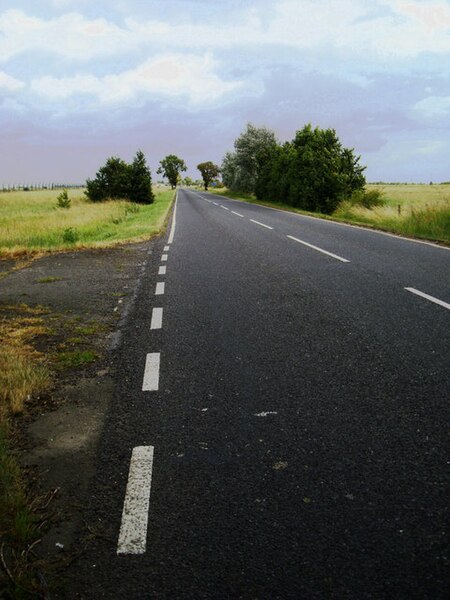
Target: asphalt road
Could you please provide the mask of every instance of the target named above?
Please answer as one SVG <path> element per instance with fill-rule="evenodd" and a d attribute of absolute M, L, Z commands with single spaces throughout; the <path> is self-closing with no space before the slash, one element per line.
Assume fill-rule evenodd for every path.
<path fill-rule="evenodd" d="M 179 190 L 173 236 L 150 243 L 147 266 L 117 354 L 117 387 L 104 432 L 96 477 L 92 486 L 91 526 L 99 534 L 77 564 L 68 591 L 72 598 L 191 599 L 444 599 L 448 592 L 448 448 L 450 250 L 379 233 L 276 211 L 197 192 Z"/>

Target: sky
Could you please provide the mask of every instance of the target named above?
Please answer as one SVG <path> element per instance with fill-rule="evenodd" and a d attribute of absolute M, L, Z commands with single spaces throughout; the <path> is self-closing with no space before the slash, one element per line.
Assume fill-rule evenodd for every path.
<path fill-rule="evenodd" d="M 450 180 L 450 0 L 0 0 L 0 184 L 52 182 L 81 183 L 93 176 L 110 155 L 131 161 L 137 149 L 143 149 L 155 180 L 160 159 L 171 153 L 185 159 L 190 177 L 201 177 L 195 165 L 210 159 L 218 164 L 248 123 L 272 129 L 281 143 L 290 139 L 306 124 L 335 129 L 344 146 L 354 148 L 366 167 L 367 181 L 437 182 Z"/>

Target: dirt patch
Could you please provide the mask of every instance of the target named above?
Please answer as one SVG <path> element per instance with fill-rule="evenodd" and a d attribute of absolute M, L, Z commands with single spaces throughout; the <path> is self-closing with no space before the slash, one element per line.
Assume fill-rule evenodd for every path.
<path fill-rule="evenodd" d="M 139 279 L 153 244 L 148 242 L 106 249 L 81 251 L 50 255 L 33 261 L 23 268 L 15 269 L 19 263 L 9 261 L 0 268 L 5 275 L 0 281 L 0 307 L 5 314 L 17 312 L 22 304 L 32 308 L 43 307 L 40 316 L 48 333 L 35 340 L 35 347 L 47 356 L 54 375 L 54 385 L 51 392 L 40 398 L 28 398 L 25 414 L 17 421 L 22 434 L 20 444 L 22 465 L 34 480 L 35 494 L 43 496 L 50 493 L 52 498 L 52 523 L 34 550 L 47 561 L 58 566 L 58 556 L 64 557 L 60 567 L 75 550 L 74 545 L 75 538 L 79 539 L 84 526 L 82 516 L 88 502 L 88 486 L 94 470 L 96 451 L 107 408 L 114 389 L 113 357 L 111 351 L 119 344 L 121 327 L 133 302 Z"/>

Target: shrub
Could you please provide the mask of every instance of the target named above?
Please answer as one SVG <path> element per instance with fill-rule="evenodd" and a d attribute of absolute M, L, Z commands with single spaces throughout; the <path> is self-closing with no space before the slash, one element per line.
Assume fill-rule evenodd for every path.
<path fill-rule="evenodd" d="M 68 193 L 66 189 L 65 189 L 58 195 L 57 200 L 57 207 L 66 209 L 70 208 L 71 204 L 71 201 L 69 197 L 68 198 Z"/>
<path fill-rule="evenodd" d="M 145 204 L 151 204 L 154 200 L 154 196 L 152 190 L 152 185 L 151 174 L 146 162 L 143 152 L 139 150 L 136 154 L 131 165 L 117 157 L 112 157 L 107 160 L 105 165 L 100 168 L 93 180 L 88 179 L 86 183 L 86 195 L 91 201 L 96 202 L 103 201 L 109 199 L 125 199 L 134 202 Z"/>
<path fill-rule="evenodd" d="M 70 227 L 66 229 L 65 229 L 63 233 L 63 241 L 67 243 L 73 243 L 77 242 L 79 238 L 79 234 L 75 228 Z"/>
<path fill-rule="evenodd" d="M 386 201 L 384 195 L 382 191 L 377 189 L 369 190 L 362 189 L 358 189 L 353 192 L 349 200 L 352 205 L 362 206 L 368 209 L 372 209 L 372 208 L 385 205 Z"/>

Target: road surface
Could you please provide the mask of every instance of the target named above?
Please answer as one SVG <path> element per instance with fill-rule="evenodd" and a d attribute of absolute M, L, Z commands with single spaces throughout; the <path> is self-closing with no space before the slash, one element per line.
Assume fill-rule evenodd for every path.
<path fill-rule="evenodd" d="M 117 354 L 116 395 L 107 418 L 92 495 L 90 522 L 99 535 L 79 561 L 69 595 L 74 598 L 191 599 L 402 599 L 447 597 L 448 551 L 448 460 L 447 447 L 449 383 L 450 250 L 371 231 L 246 204 L 210 194 L 179 189 L 175 217 L 165 238 L 152 242 L 146 269 Z"/>

